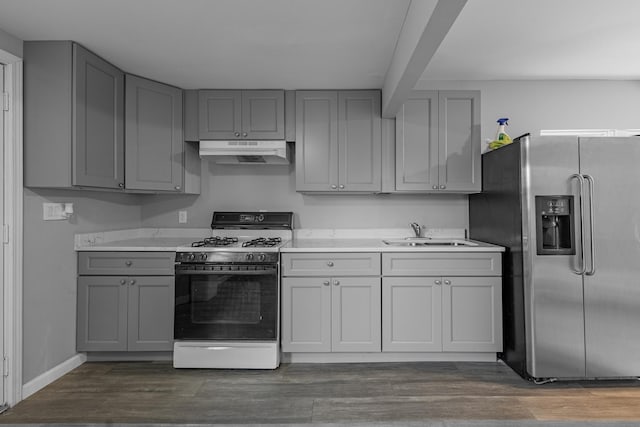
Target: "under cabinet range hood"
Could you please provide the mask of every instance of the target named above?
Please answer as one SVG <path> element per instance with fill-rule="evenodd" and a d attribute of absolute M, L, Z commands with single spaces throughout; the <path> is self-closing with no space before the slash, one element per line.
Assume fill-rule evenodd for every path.
<path fill-rule="evenodd" d="M 201 140 L 199 143 L 199 154 L 201 158 L 207 159 L 216 163 L 227 164 L 289 164 L 289 149 L 286 141 L 282 140 L 264 140 L 260 141 L 250 140 L 225 141 L 221 140 Z"/>

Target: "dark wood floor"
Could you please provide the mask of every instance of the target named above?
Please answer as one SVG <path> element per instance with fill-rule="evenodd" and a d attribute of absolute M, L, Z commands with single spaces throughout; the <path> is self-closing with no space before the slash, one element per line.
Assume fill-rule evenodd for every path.
<path fill-rule="evenodd" d="M 125 362 L 111 363 L 86 363 L 12 408 L 0 416 L 0 423 L 172 423 L 188 424 L 207 423 L 347 423 L 427 421 L 432 420 L 619 420 L 640 422 L 640 381 L 556 383 L 538 386 L 522 379 L 501 363 L 291 364 L 286 364 L 274 371 L 224 370 L 176 370 L 167 362 Z"/>

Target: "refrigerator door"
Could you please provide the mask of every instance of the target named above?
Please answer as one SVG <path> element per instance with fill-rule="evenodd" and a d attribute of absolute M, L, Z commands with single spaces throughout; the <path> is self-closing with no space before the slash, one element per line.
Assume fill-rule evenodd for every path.
<path fill-rule="evenodd" d="M 593 239 L 595 256 L 591 260 L 589 244 L 585 245 L 587 256 L 587 274 L 584 281 L 586 361 L 586 377 L 617 377 L 640 376 L 640 194 L 638 187 L 640 180 L 640 138 L 580 138 L 580 173 L 593 177 L 593 199 L 589 201 L 593 207 L 592 225 L 594 230 Z M 595 264 L 595 272 L 589 275 Z"/>
<path fill-rule="evenodd" d="M 570 177 L 579 171 L 577 137 L 540 137 L 528 139 L 524 145 L 523 196 L 523 240 L 525 313 L 527 341 L 527 368 L 530 376 L 537 378 L 572 378 L 583 377 L 585 373 L 583 295 L 582 276 L 573 272 L 581 268 L 580 201 L 577 180 Z M 567 196 L 573 195 L 575 239 L 575 254 L 537 255 L 537 249 L 535 196 Z"/>

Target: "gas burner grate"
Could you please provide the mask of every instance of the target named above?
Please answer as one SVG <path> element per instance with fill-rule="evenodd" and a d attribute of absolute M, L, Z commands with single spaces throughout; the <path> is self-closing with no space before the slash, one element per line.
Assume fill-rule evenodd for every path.
<path fill-rule="evenodd" d="M 213 236 L 215 237 L 206 238 L 200 241 L 194 242 L 190 245 L 193 247 L 215 247 L 230 246 L 238 243 L 238 238 L 234 237 L 227 237 Z"/>
<path fill-rule="evenodd" d="M 259 238 L 253 239 L 242 243 L 242 247 L 273 247 L 279 245 L 282 241 L 281 237 L 265 238 L 261 237 Z"/>

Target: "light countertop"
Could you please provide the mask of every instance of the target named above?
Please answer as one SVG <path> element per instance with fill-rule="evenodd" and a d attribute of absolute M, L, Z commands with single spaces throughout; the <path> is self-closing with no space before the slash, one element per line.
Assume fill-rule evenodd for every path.
<path fill-rule="evenodd" d="M 387 245 L 379 238 L 357 239 L 359 238 L 329 238 L 315 239 L 297 238 L 287 243 L 281 248 L 281 252 L 285 253 L 290 252 L 504 252 L 503 247 L 483 242 L 472 240 L 467 240 L 472 246 L 461 245 L 457 246 L 435 245 L 429 246 L 401 246 Z"/>

